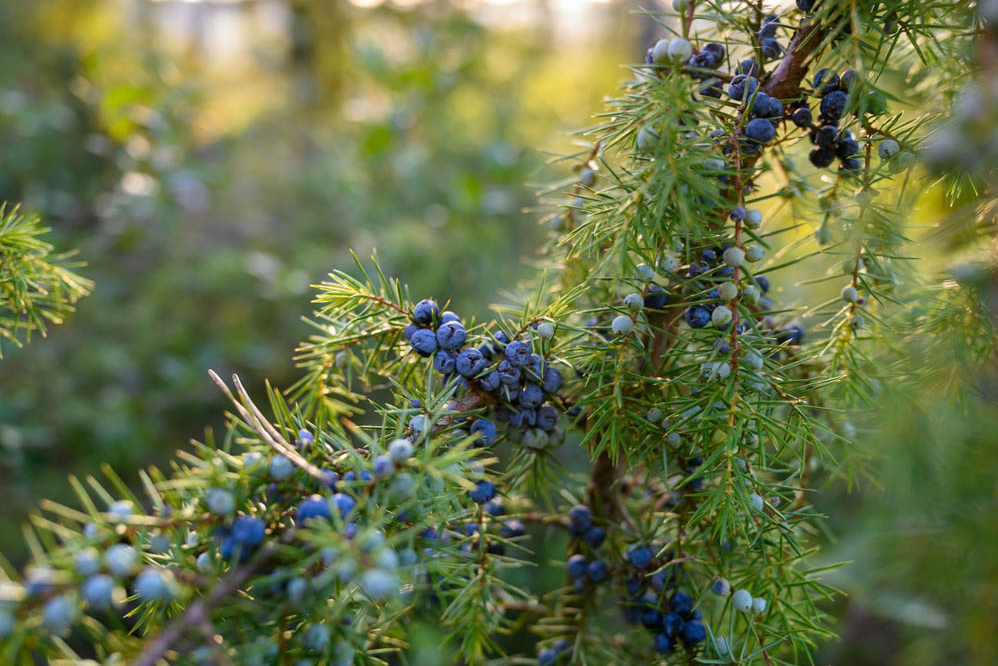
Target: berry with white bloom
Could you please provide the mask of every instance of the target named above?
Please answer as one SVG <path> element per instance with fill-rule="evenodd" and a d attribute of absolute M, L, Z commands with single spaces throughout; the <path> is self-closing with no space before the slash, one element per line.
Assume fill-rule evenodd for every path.
<path fill-rule="evenodd" d="M 685 62 L 692 56 L 693 50 L 692 44 L 686 39 L 679 38 L 670 42 L 668 49 L 668 54 L 670 58 Z"/>
<path fill-rule="evenodd" d="M 276 455 L 270 460 L 269 467 L 269 475 L 275 480 L 280 481 L 288 478 L 295 472 L 295 467 L 291 460 L 282 455 Z"/>
<path fill-rule="evenodd" d="M 762 511 L 764 507 L 764 500 L 760 495 L 756 493 L 749 494 L 749 501 L 753 508 L 757 511 Z"/>
<path fill-rule="evenodd" d="M 539 337 L 546 339 L 550 339 L 553 337 L 555 330 L 553 324 L 549 322 L 541 322 L 538 326 L 536 330 Z"/>
<path fill-rule="evenodd" d="M 767 601 L 762 598 L 754 598 L 752 602 L 752 609 L 754 613 L 759 614 L 764 613 L 767 607 Z"/>
<path fill-rule="evenodd" d="M 639 312 L 643 307 L 644 303 L 644 299 L 642 295 L 638 293 L 629 293 L 624 299 L 624 303 L 627 309 L 633 312 Z"/>
<path fill-rule="evenodd" d="M 137 576 L 134 583 L 134 591 L 139 598 L 144 601 L 171 601 L 176 595 L 175 583 L 169 573 L 154 567 L 148 567 Z"/>
<path fill-rule="evenodd" d="M 47 601 L 44 607 L 42 615 L 42 623 L 45 629 L 51 633 L 58 636 L 64 636 L 68 633 L 75 617 L 75 609 L 72 603 L 68 597 L 64 595 L 60 595 L 54 597 Z"/>
<path fill-rule="evenodd" d="M 388 453 L 392 460 L 396 462 L 401 462 L 410 458 L 413 454 L 414 448 L 410 440 L 402 438 L 393 440 L 388 446 Z"/>
<path fill-rule="evenodd" d="M 742 265 L 746 257 L 745 251 L 736 246 L 731 246 L 724 251 L 723 255 L 723 259 L 726 264 L 731 267 L 738 267 Z"/>
<path fill-rule="evenodd" d="M 898 142 L 892 139 L 885 139 L 878 144 L 878 154 L 881 159 L 887 160 L 893 157 L 899 153 L 900 149 Z"/>
<path fill-rule="evenodd" d="M 109 608 L 113 602 L 112 595 L 114 587 L 114 579 L 110 576 L 106 574 L 97 574 L 86 579 L 81 586 L 81 593 L 83 598 L 90 607 L 96 610 L 104 610 Z"/>
<path fill-rule="evenodd" d="M 761 247 L 753 245 L 745 249 L 745 260 L 751 263 L 754 263 L 762 260 L 765 255 L 764 251 Z"/>
<path fill-rule="evenodd" d="M 89 547 L 77 554 L 74 559 L 74 567 L 77 574 L 84 577 L 91 576 L 99 572 L 101 567 L 100 560 L 100 554 L 95 548 Z"/>
<path fill-rule="evenodd" d="M 331 634 L 330 629 L 326 626 L 322 624 L 313 624 L 304 632 L 304 644 L 307 649 L 316 652 L 324 652 L 330 640 Z"/>
<path fill-rule="evenodd" d="M 851 285 L 847 285 L 847 286 L 843 288 L 841 292 L 841 296 L 843 300 L 849 303 L 856 303 L 859 299 L 859 295 L 857 289 Z"/>
<path fill-rule="evenodd" d="M 717 327 L 722 327 L 728 324 L 732 318 L 732 311 L 726 306 L 720 305 L 722 306 L 717 306 L 711 314 L 711 322 Z"/>
<path fill-rule="evenodd" d="M 738 296 L 738 287 L 732 282 L 726 282 L 719 286 L 718 292 L 721 300 L 726 301 L 730 301 L 734 299 Z"/>
<path fill-rule="evenodd" d="M 611 329 L 614 335 L 622 336 L 630 334 L 634 328 L 634 323 L 630 316 L 624 315 L 619 315 L 612 320 L 611 325 Z"/>
<path fill-rule="evenodd" d="M 205 503 L 210 512 L 216 515 L 223 516 L 229 515 L 233 513 L 235 509 L 235 499 L 232 493 L 227 490 L 219 488 L 212 488 L 207 491 L 205 495 Z"/>
<path fill-rule="evenodd" d="M 135 550 L 132 546 L 125 544 L 115 544 L 108 549 L 105 554 L 105 561 L 108 569 L 113 576 L 120 578 L 124 578 L 130 575 L 136 566 L 137 558 L 137 554 Z"/>
<path fill-rule="evenodd" d="M 746 211 L 744 223 L 751 229 L 758 229 L 761 225 L 763 220 L 762 213 L 756 209 L 751 209 Z"/>
<path fill-rule="evenodd" d="M 753 597 L 746 589 L 739 589 L 734 592 L 731 598 L 733 607 L 738 611 L 747 613 L 752 607 Z"/>
<path fill-rule="evenodd" d="M 667 62 L 669 58 L 669 53 L 668 51 L 670 43 L 668 39 L 659 39 L 652 48 L 652 60 L 657 64 L 661 64 Z"/>

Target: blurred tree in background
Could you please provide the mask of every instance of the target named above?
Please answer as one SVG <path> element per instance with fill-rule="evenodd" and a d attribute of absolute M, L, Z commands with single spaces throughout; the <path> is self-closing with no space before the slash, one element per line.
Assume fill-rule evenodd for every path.
<path fill-rule="evenodd" d="M 8 526 L 42 495 L 65 496 L 64 475 L 105 460 L 121 470 L 168 458 L 175 443 L 200 435 L 205 424 L 220 424 L 222 401 L 205 380 L 205 367 L 232 369 L 287 385 L 296 375 L 285 359 L 303 334 L 308 287 L 335 266 L 350 266 L 348 247 L 365 256 L 375 245 L 386 267 L 423 293 L 444 293 L 448 284 L 461 284 L 459 308 L 482 313 L 500 284 L 511 284 L 541 238 L 536 222 L 520 212 L 536 202 L 530 186 L 545 156 L 524 146 L 556 147 L 558 131 L 582 124 L 620 74 L 616 63 L 634 58 L 638 42 L 623 5 L 603 7 L 619 26 L 577 49 L 556 48 L 551 24 L 527 22 L 504 29 L 488 28 L 466 11 L 447 3 L 363 9 L 343 2 L 269 2 L 205 3 L 42 0 L 36 3 L 5 3 L 0 10 L 0 133 L 6 146 L 0 172 L 0 200 L 19 201 L 48 220 L 63 245 L 79 248 L 99 289 L 48 342 L 6 357 L 0 401 L 0 481 L 11 496 L 1 512 Z M 0 547 L 9 554 L 22 548 L 15 529 L 2 529 Z"/>

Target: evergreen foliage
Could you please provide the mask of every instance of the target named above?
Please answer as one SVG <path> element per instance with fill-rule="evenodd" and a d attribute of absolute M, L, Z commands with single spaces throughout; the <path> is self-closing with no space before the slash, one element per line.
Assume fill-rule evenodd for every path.
<path fill-rule="evenodd" d="M 669 37 L 655 44 L 586 136 L 571 182 L 559 183 L 539 277 L 505 294 L 494 321 L 465 321 L 439 301 L 415 295 L 373 263 L 357 262 L 359 278 L 337 271 L 317 287 L 312 335 L 296 352 L 302 380 L 255 401 L 238 380 L 211 376 L 234 405 L 227 434 L 180 453 L 170 474 L 150 468 L 137 495 L 108 467 L 105 481 L 71 479 L 79 507 L 44 502 L 24 532 L 34 559 L 21 576 L 7 567 L 0 588 L 0 660 L 23 665 L 42 657 L 81 662 L 66 637 L 76 629 L 104 664 L 404 664 L 412 623 L 428 619 L 442 626 L 459 663 L 677 663 L 810 664 L 816 643 L 834 633 L 820 604 L 836 595 L 815 555 L 824 523 L 810 501 L 817 482 L 867 472 L 866 460 L 852 447 L 861 424 L 907 380 L 947 384 L 946 362 L 914 372 L 904 347 L 932 346 L 930 334 L 954 326 L 966 336 L 962 364 L 993 356 L 993 329 L 982 296 L 951 281 L 936 286 L 911 284 L 907 217 L 920 184 L 933 174 L 917 161 L 933 119 L 890 92 L 893 80 L 950 91 L 973 71 L 972 46 L 993 38 L 972 7 L 946 2 L 803 1 L 780 17 L 759 3 L 675 1 L 676 14 L 658 17 Z M 563 586 L 548 593 L 517 584 L 517 571 L 536 564 L 536 546 L 556 531 L 569 535 Z M 813 276 L 803 305 L 778 300 L 782 269 L 805 262 Z M 779 228 L 760 211 L 777 199 L 793 211 L 794 225 Z M 509 654 L 510 637 L 528 628 L 537 639 L 533 656 Z M 976 159 L 954 178 L 953 192 L 990 176 Z M 584 451 L 590 464 L 580 472 L 567 463 L 573 448 Z M 927 166 L 948 163 L 937 149 Z"/>

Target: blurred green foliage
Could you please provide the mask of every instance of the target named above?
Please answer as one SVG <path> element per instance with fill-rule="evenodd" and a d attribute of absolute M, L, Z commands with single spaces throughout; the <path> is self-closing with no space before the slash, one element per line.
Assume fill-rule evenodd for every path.
<path fill-rule="evenodd" d="M 376 249 L 387 271 L 404 276 L 415 292 L 455 298 L 454 306 L 468 313 L 484 313 L 498 288 L 514 284 L 541 237 L 539 226 L 521 210 L 537 202 L 529 182 L 542 178 L 543 149 L 563 147 L 566 129 L 584 124 L 601 91 L 612 88 L 620 73 L 615 63 L 632 59 L 636 36 L 611 33 L 577 50 L 558 48 L 545 26 L 494 31 L 446 2 L 415 9 L 362 9 L 339 3 L 307 2 L 259 3 L 164 3 L 103 1 L 43 0 L 0 6 L 6 37 L 0 49 L 0 132 L 6 146 L 0 171 L 0 200 L 18 201 L 43 215 L 64 247 L 78 247 L 98 288 L 64 327 L 45 342 L 5 357 L 0 403 L 0 481 L 5 491 L 0 550 L 15 557 L 23 546 L 13 526 L 41 496 L 65 497 L 67 472 L 89 473 L 103 460 L 124 471 L 165 459 L 207 425 L 220 425 L 224 403 L 205 375 L 210 367 L 288 386 L 297 374 L 287 360 L 296 342 L 307 335 L 309 287 L 334 267 L 351 268 L 350 249 L 365 257 Z M 217 43 L 218 31 L 233 23 L 248 31 L 233 44 Z"/>

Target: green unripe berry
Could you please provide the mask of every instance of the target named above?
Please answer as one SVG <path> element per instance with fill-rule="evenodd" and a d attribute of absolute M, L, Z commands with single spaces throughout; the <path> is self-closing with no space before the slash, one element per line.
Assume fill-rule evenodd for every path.
<path fill-rule="evenodd" d="M 538 336 L 544 339 L 550 339 L 554 336 L 555 330 L 554 325 L 549 322 L 541 322 L 536 329 Z"/>
<path fill-rule="evenodd" d="M 205 495 L 205 503 L 210 512 L 216 515 L 225 516 L 232 514 L 235 509 L 235 499 L 232 493 L 227 490 L 219 488 L 212 488 L 207 491 Z"/>
<path fill-rule="evenodd" d="M 668 61 L 669 57 L 668 51 L 670 43 L 668 39 L 659 39 L 653 47 L 652 52 L 652 60 L 657 64 L 662 64 Z"/>
<path fill-rule="evenodd" d="M 721 305 L 716 307 L 711 315 L 711 322 L 717 327 L 722 327 L 728 324 L 732 318 L 732 311 L 726 306 Z"/>
<path fill-rule="evenodd" d="M 630 316 L 624 315 L 619 315 L 612 320 L 611 325 L 611 329 L 614 335 L 621 336 L 628 335 L 633 331 L 634 323 Z"/>
<path fill-rule="evenodd" d="M 745 260 L 751 263 L 757 262 L 763 259 L 765 255 L 764 251 L 761 247 L 753 245 L 746 248 L 745 255 Z"/>
<path fill-rule="evenodd" d="M 671 273 L 675 271 L 676 265 L 676 259 L 670 256 L 665 256 L 660 260 L 659 265 L 662 271 L 667 273 Z"/>
<path fill-rule="evenodd" d="M 744 222 L 749 229 L 757 229 L 761 226 L 763 219 L 761 211 L 754 209 L 746 210 Z"/>
<path fill-rule="evenodd" d="M 657 407 L 653 407 L 648 410 L 646 415 L 646 419 L 652 423 L 656 423 L 662 420 L 663 414 L 661 410 Z"/>
<path fill-rule="evenodd" d="M 897 156 L 895 160 L 896 166 L 901 169 L 907 169 L 914 165 L 916 157 L 913 153 L 906 151 L 901 151 Z"/>
<path fill-rule="evenodd" d="M 753 305 L 757 305 L 761 297 L 761 289 L 756 285 L 752 284 L 745 287 L 742 292 L 742 298 L 749 303 Z"/>
<path fill-rule="evenodd" d="M 339 351 L 334 357 L 334 361 L 335 365 L 338 369 L 342 369 L 346 367 L 349 361 L 349 356 L 348 352 L 344 351 Z"/>
<path fill-rule="evenodd" d="M 686 39 L 679 38 L 672 41 L 668 47 L 668 54 L 671 59 L 678 60 L 685 63 L 692 56 L 693 50 L 692 44 Z"/>
<path fill-rule="evenodd" d="M 850 284 L 842 289 L 841 296 L 843 300 L 849 303 L 855 303 L 859 300 L 859 295 L 857 289 Z"/>
<path fill-rule="evenodd" d="M 641 127 L 637 133 L 636 140 L 636 144 L 639 151 L 647 153 L 652 151 L 658 142 L 658 134 L 652 129 L 648 127 Z"/>
<path fill-rule="evenodd" d="M 898 142 L 892 139 L 885 139 L 878 144 L 878 155 L 883 160 L 887 160 L 893 157 L 899 153 L 900 149 Z"/>
<path fill-rule="evenodd" d="M 745 251 L 735 245 L 726 249 L 723 254 L 723 259 L 726 265 L 733 267 L 739 267 L 745 262 Z"/>
<path fill-rule="evenodd" d="M 865 264 L 861 258 L 852 257 L 848 257 L 843 260 L 842 268 L 844 274 L 851 274 L 861 271 L 865 269 Z"/>
<path fill-rule="evenodd" d="M 730 301 L 734 299 L 738 296 L 738 287 L 732 282 L 726 282 L 719 286 L 719 295 L 722 301 Z"/>
<path fill-rule="evenodd" d="M 643 297 L 637 293 L 630 293 L 624 299 L 624 303 L 628 310 L 632 312 L 639 312 L 643 307 Z"/>

